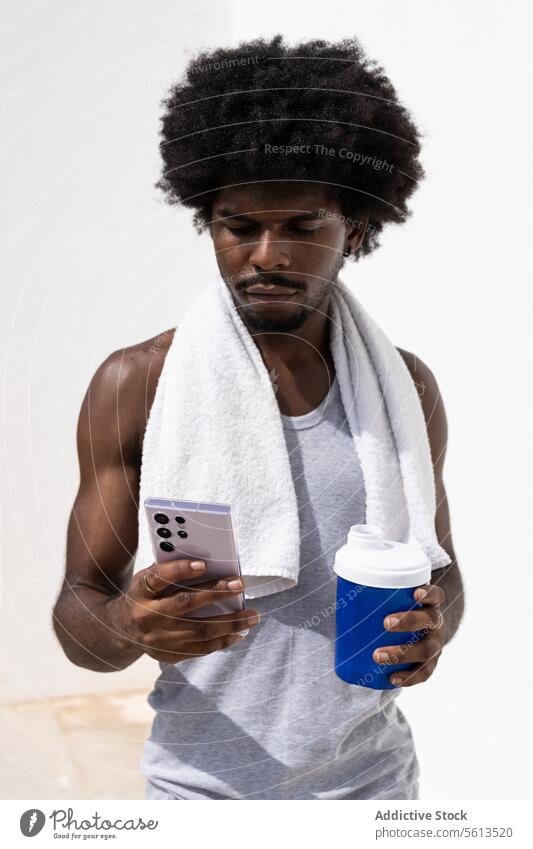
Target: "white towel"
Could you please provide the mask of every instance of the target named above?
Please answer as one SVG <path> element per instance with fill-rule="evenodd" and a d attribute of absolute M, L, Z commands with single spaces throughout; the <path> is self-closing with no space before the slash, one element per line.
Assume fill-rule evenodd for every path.
<path fill-rule="evenodd" d="M 142 455 L 139 509 L 139 546 L 135 564 L 136 571 L 153 562 L 143 502 L 148 497 L 230 503 L 238 540 L 240 561 L 248 599 L 289 589 L 298 583 L 300 547 L 298 509 L 280 413 L 271 378 L 251 334 L 245 326 L 222 277 L 217 275 L 192 304 L 176 329 L 163 366 L 145 431 Z M 423 412 L 415 385 L 400 353 L 340 280 L 331 288 L 331 349 L 341 396 L 362 469 L 366 490 L 366 523 L 380 526 L 388 538 L 403 542 L 418 541 L 429 557 L 434 569 L 452 561 L 438 542 L 435 530 L 436 495 L 433 468 Z"/>

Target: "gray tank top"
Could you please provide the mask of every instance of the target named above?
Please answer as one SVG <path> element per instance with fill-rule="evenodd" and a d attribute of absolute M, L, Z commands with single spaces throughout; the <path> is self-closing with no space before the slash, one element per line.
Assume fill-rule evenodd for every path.
<path fill-rule="evenodd" d="M 146 780 L 147 799 L 413 799 L 418 798 L 418 764 L 410 728 L 395 702 L 399 690 L 378 691 L 344 683 L 334 673 L 335 610 L 335 575 L 332 568 L 335 553 L 345 542 L 351 525 L 365 522 L 364 481 L 335 378 L 328 394 L 317 408 L 303 416 L 282 418 L 299 510 L 301 546 L 299 582 L 294 588 L 249 602 L 263 617 L 241 644 L 175 665 L 160 663 L 161 673 L 147 699 L 156 713 L 140 766 Z"/>

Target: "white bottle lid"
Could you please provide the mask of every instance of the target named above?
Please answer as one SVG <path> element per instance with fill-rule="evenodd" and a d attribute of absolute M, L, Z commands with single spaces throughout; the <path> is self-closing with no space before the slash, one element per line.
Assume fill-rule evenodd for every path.
<path fill-rule="evenodd" d="M 419 586 L 429 582 L 431 577 L 431 561 L 420 546 L 415 542 L 403 543 L 384 539 L 381 528 L 370 525 L 356 525 L 351 528 L 348 534 L 347 543 L 335 554 L 334 573 L 348 581 L 370 587 L 395 589 Z"/>

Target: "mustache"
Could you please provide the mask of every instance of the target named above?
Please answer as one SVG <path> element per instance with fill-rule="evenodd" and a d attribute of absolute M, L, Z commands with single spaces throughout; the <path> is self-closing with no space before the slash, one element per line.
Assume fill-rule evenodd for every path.
<path fill-rule="evenodd" d="M 271 283 L 290 288 L 302 291 L 306 288 L 304 284 L 290 278 L 285 277 L 278 273 L 271 273 L 273 274 L 261 275 L 257 274 L 248 277 L 235 283 L 235 287 L 238 292 L 254 285 L 263 283 L 267 284 Z"/>

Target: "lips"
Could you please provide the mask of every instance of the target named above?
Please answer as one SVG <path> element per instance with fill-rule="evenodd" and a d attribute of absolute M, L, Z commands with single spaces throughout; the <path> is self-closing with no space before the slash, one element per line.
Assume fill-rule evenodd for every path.
<path fill-rule="evenodd" d="M 296 290 L 282 287 L 274 285 L 275 284 L 265 286 L 260 284 L 256 284 L 244 290 L 247 294 L 258 295 L 266 297 L 283 296 L 287 297 L 296 294 Z"/>
<path fill-rule="evenodd" d="M 264 294 L 243 292 L 245 301 L 249 303 L 252 308 L 282 308 L 288 303 L 297 298 L 297 292 L 289 294 Z"/>

